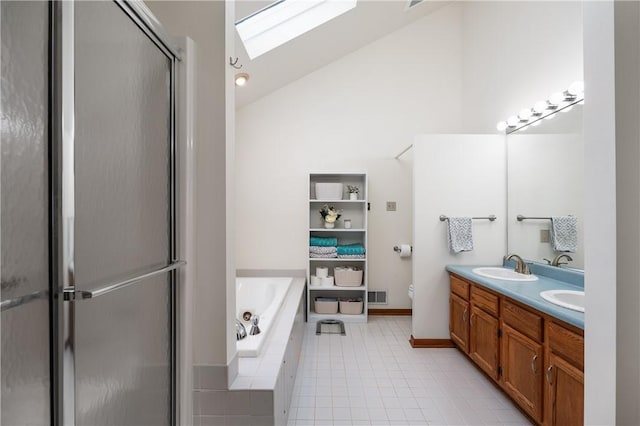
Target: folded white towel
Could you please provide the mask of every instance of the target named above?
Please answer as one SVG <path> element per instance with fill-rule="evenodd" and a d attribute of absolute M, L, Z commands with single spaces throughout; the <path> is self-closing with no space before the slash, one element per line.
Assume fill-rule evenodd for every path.
<path fill-rule="evenodd" d="M 577 218 L 573 216 L 553 216 L 551 219 L 551 239 L 553 250 L 559 252 L 569 252 L 574 253 L 577 251 L 578 243 Z"/>
<path fill-rule="evenodd" d="M 458 253 L 473 250 L 472 221 L 472 217 L 449 217 L 447 221 L 448 223 L 448 245 L 451 252 Z"/>

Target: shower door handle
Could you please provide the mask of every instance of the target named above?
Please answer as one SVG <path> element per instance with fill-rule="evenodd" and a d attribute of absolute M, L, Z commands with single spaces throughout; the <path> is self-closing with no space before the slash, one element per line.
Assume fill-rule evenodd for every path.
<path fill-rule="evenodd" d="M 159 275 L 170 272 L 186 265 L 186 261 L 179 260 L 173 262 L 167 266 L 160 269 L 133 277 L 107 284 L 95 290 L 77 290 L 72 287 L 63 289 L 64 299 L 65 301 L 76 300 L 91 299 L 123 288 L 143 280 Z"/>

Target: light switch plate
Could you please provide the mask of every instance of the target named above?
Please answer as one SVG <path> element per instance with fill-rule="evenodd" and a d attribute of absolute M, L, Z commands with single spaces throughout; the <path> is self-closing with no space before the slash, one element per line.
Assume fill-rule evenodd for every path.
<path fill-rule="evenodd" d="M 550 230 L 546 229 L 541 229 L 540 232 L 540 242 L 542 243 L 546 243 L 550 242 Z"/>
<path fill-rule="evenodd" d="M 389 211 L 396 211 L 396 202 L 394 201 L 387 201 L 386 206 L 386 210 Z"/>

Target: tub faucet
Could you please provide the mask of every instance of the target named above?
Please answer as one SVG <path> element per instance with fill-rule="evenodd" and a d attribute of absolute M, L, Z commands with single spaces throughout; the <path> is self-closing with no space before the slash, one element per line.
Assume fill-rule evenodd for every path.
<path fill-rule="evenodd" d="M 250 321 L 251 323 L 251 327 L 249 333 L 249 335 L 256 335 L 260 333 L 261 332 L 258 326 L 259 319 L 260 319 L 258 315 L 253 315 L 255 316 L 252 316 Z"/>
<path fill-rule="evenodd" d="M 236 320 L 236 340 L 238 341 L 243 339 L 246 338 L 247 334 L 246 330 L 243 324 L 237 319 Z"/>
<path fill-rule="evenodd" d="M 551 266 L 555 266 L 559 267 L 559 266 L 564 264 L 568 264 L 568 262 L 562 262 L 560 261 L 564 258 L 568 261 L 573 261 L 572 257 L 567 254 L 563 253 L 556 256 L 551 262 Z"/>
<path fill-rule="evenodd" d="M 512 254 L 506 257 L 505 256 L 505 261 L 508 261 L 514 258 L 516 263 L 515 270 L 515 272 L 523 274 L 530 275 L 531 273 L 529 268 L 525 261 L 519 256 L 516 254 Z"/>

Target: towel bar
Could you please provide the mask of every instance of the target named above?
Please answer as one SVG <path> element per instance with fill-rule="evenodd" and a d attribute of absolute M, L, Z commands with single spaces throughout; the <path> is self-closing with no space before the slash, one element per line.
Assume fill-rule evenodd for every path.
<path fill-rule="evenodd" d="M 494 221 L 498 218 L 494 215 L 490 215 L 486 217 L 472 217 L 472 219 L 477 220 L 485 220 Z M 448 217 L 444 215 L 440 215 L 439 217 L 440 221 L 444 221 L 448 220 Z"/>

